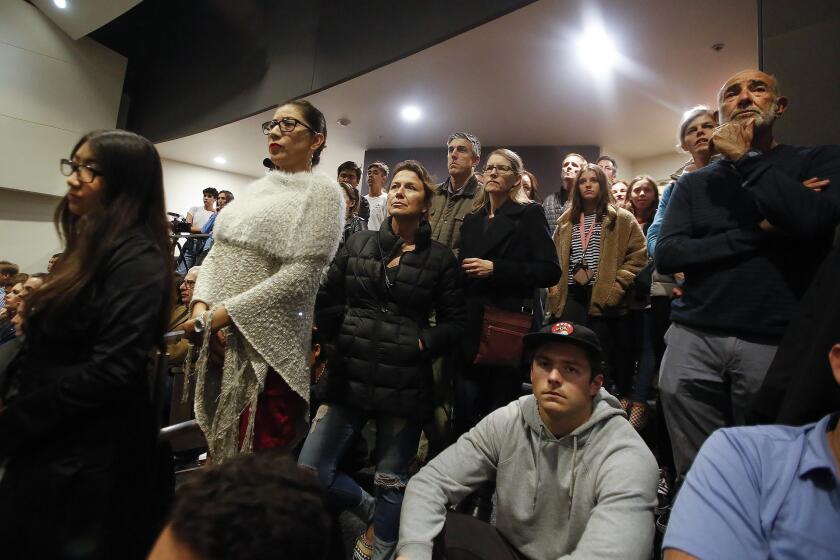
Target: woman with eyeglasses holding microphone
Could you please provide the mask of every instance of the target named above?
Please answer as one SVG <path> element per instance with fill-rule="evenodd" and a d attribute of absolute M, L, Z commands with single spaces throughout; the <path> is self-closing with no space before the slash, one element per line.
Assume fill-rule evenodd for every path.
<path fill-rule="evenodd" d="M 215 221 L 213 247 L 203 263 L 191 304 L 192 318 L 183 328 L 201 347 L 195 362 L 196 418 L 207 439 L 210 458 L 218 463 L 240 452 L 274 448 L 291 448 L 303 437 L 310 386 L 309 361 L 314 305 L 321 271 L 331 261 L 342 235 L 345 214 L 343 193 L 334 179 L 312 172 L 325 146 L 327 131 L 324 115 L 307 101 L 293 101 L 278 107 L 272 120 L 262 124 L 273 168 L 265 177 L 251 184 Z"/>
<path fill-rule="evenodd" d="M 61 167 L 69 189 L 56 208 L 56 226 L 65 245 L 64 255 L 42 287 L 31 294 L 22 309 L 24 342 L 16 357 L 0 359 L 0 491 L 0 555 L 4 558 L 144 558 L 155 528 L 153 478 L 157 428 L 148 382 L 149 356 L 156 346 L 161 349 L 171 306 L 173 272 L 160 159 L 153 144 L 141 136 L 121 130 L 91 132 L 80 139 Z"/>
<path fill-rule="evenodd" d="M 540 205 L 532 203 L 522 191 L 523 161 L 514 151 L 499 148 L 490 154 L 483 172 L 484 196 L 477 200 L 473 211 L 466 215 L 462 226 L 459 250 L 466 297 L 467 323 L 462 346 L 465 365 L 463 374 L 456 377 L 455 427 L 458 435 L 466 432 L 484 415 L 518 397 L 524 377 L 518 363 L 518 351 L 514 360 L 507 361 L 482 353 L 508 343 L 516 343 L 517 335 L 511 332 L 507 337 L 504 328 L 496 329 L 497 339 L 491 332 L 490 314 L 497 312 L 519 314 L 521 320 L 527 320 L 529 329 L 540 325 L 542 317 L 537 290 L 556 284 L 561 274 L 557 255 L 545 215 Z"/>

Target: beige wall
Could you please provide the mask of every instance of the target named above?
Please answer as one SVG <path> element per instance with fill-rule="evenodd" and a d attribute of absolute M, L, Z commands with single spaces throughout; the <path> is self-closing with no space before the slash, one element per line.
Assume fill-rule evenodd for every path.
<path fill-rule="evenodd" d="M 61 197 L 0 188 L 0 260 L 8 260 L 20 265 L 23 272 L 44 272 L 50 256 L 60 250 L 61 245 L 53 223 L 53 213 Z M 235 195 L 244 191 L 246 185 L 253 181 L 254 177 L 223 172 L 170 160 L 162 160 L 168 210 L 184 214 L 190 206 L 201 205 L 201 190 L 208 186 L 230 190 Z"/>
<path fill-rule="evenodd" d="M 259 177 L 226 172 L 167 159 L 162 159 L 163 172 L 167 211 L 174 212 L 184 215 L 190 207 L 202 205 L 202 189 L 212 186 L 218 190 L 229 190 L 236 196 L 243 193 L 247 185 Z"/>
<path fill-rule="evenodd" d="M 670 175 L 679 168 L 689 159 L 690 155 L 677 153 L 676 151 L 632 160 L 606 146 L 601 149 L 601 153 L 612 156 L 617 162 L 619 170 L 618 177 L 628 182 L 638 175 L 645 174 L 650 175 L 658 182 L 662 180 L 669 180 Z"/>
<path fill-rule="evenodd" d="M 0 5 L 0 151 L 3 155 L 3 163 L 0 167 L 0 188 L 14 189 L 52 195 L 62 195 L 65 189 L 64 182 L 58 172 L 58 160 L 67 155 L 79 137 L 93 129 L 115 127 L 127 61 L 120 55 L 87 38 L 74 41 L 32 5 L 22 0 L 1 0 Z"/>
<path fill-rule="evenodd" d="M 113 127 L 116 123 L 127 59 L 88 39 L 74 41 L 33 6 L 22 0 L 0 0 L 0 153 L 2 157 L 0 168 L 0 259 L 15 261 L 26 272 L 45 271 L 49 256 L 59 250 L 60 244 L 52 222 L 53 211 L 67 187 L 58 170 L 60 158 L 66 157 L 80 136 L 92 129 Z"/>
<path fill-rule="evenodd" d="M 670 180 L 670 175 L 682 166 L 691 157 L 687 154 L 682 154 L 674 152 L 646 158 L 633 160 L 633 168 L 634 176 L 644 174 L 652 176 L 658 182 L 664 180 Z M 630 175 L 627 180 L 632 179 Z"/>
<path fill-rule="evenodd" d="M 53 222 L 53 213 L 61 197 L 4 189 L 0 189 L 0 260 L 7 260 L 18 264 L 24 273 L 46 272 L 46 264 L 52 254 L 59 252 L 61 246 Z"/>
<path fill-rule="evenodd" d="M 628 180 L 633 177 L 633 164 L 632 160 L 624 156 L 617 151 L 607 146 L 603 146 L 600 151 L 601 155 L 607 155 L 615 159 L 618 168 L 617 179 Z"/>

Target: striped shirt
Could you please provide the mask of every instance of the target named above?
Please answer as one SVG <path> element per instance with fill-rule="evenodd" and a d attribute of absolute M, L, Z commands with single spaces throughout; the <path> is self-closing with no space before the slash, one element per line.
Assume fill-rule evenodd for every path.
<path fill-rule="evenodd" d="M 598 265 L 600 257 L 601 235 L 601 221 L 594 225 L 594 231 L 591 235 L 587 248 L 585 256 L 585 261 L 593 275 L 590 284 L 594 283 L 597 277 Z M 581 240 L 580 222 L 574 224 L 571 237 L 571 245 L 568 275 L 568 284 L 576 284 L 573 273 L 575 266 L 584 256 Z M 596 214 L 594 213 L 589 215 L 584 215 L 584 222 L 587 234 L 595 221 Z"/>

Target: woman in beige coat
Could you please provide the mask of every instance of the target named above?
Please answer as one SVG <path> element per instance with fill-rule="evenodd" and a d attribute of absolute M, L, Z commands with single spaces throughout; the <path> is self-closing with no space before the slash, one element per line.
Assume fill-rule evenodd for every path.
<path fill-rule="evenodd" d="M 581 169 L 571 194 L 571 207 L 561 216 L 554 238 L 563 275 L 560 282 L 549 290 L 549 304 L 553 316 L 586 324 L 598 334 L 604 349 L 604 359 L 609 382 L 608 387 L 613 384 L 620 395 L 631 393 L 633 375 L 632 362 L 626 355 L 633 348 L 624 348 L 621 342 L 633 339 L 620 331 L 629 323 L 620 320 L 628 311 L 625 295 L 636 275 L 648 261 L 643 233 L 633 214 L 609 203 L 609 183 L 601 168 L 593 164 L 587 164 Z"/>

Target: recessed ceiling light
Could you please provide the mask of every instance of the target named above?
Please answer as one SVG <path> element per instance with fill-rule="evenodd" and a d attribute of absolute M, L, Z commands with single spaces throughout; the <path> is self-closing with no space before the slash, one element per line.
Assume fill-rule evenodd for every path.
<path fill-rule="evenodd" d="M 53 0 L 54 5 L 59 8 L 64 10 L 67 6 L 67 4 L 66 0 Z"/>
<path fill-rule="evenodd" d="M 611 38 L 601 25 L 591 25 L 586 27 L 583 33 L 576 41 L 576 47 L 578 55 L 582 63 L 590 69 L 596 72 L 601 72 L 606 69 L 611 68 L 617 61 L 619 56 L 615 46 Z"/>
<path fill-rule="evenodd" d="M 407 122 L 415 122 L 421 118 L 422 114 L 418 107 L 411 105 L 413 106 L 405 106 L 401 111 L 401 115 L 403 119 Z"/>
<path fill-rule="evenodd" d="M 214 162 L 221 165 L 226 163 L 226 158 L 222 156 L 217 156 L 213 158 L 213 160 Z"/>

